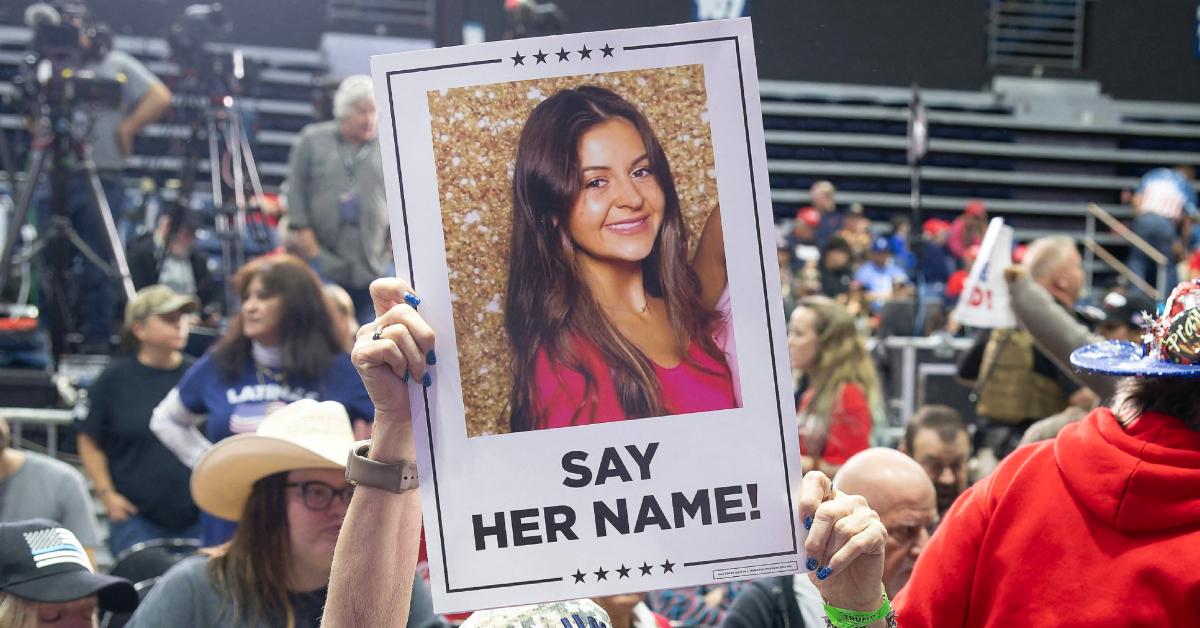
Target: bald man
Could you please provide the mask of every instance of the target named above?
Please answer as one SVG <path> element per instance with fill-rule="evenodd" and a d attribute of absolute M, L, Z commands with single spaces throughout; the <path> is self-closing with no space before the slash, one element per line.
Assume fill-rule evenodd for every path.
<path fill-rule="evenodd" d="M 894 597 L 908 580 L 916 560 L 928 542 L 930 534 L 938 519 L 936 492 L 934 485 L 921 465 L 903 453 L 889 448 L 871 448 L 852 456 L 840 469 L 834 479 L 834 487 L 842 492 L 863 496 L 888 530 L 888 539 L 885 551 L 883 580 L 888 597 Z"/>

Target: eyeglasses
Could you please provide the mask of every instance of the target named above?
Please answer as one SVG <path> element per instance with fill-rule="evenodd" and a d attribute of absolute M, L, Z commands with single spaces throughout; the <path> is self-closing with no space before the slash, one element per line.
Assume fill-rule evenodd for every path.
<path fill-rule="evenodd" d="M 336 489 L 332 486 L 323 482 L 315 481 L 310 482 L 288 483 L 284 486 L 291 488 L 296 487 L 300 489 L 304 506 L 310 510 L 318 512 L 326 510 L 330 505 L 335 497 L 339 497 L 343 504 L 350 504 L 354 491 L 354 485 L 348 485 L 340 489 Z"/>

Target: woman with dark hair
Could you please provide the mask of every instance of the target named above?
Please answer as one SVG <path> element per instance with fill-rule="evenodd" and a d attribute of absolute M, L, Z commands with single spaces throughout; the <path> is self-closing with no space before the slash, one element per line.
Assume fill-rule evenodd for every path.
<path fill-rule="evenodd" d="M 688 238 L 667 156 L 642 112 L 621 97 L 601 87 L 585 86 L 559 91 L 537 106 L 525 124 L 519 141 L 513 178 L 513 223 L 505 318 L 512 351 L 514 384 L 509 406 L 511 430 L 522 431 L 738 407 L 730 362 L 715 338 L 728 323 L 716 309 L 727 286 L 718 212 L 711 213 L 692 265 L 687 260 Z"/>
<path fill-rule="evenodd" d="M 1070 356 L 1074 368 L 1101 375 L 1123 376 L 1111 406 L 1096 408 L 1084 420 L 1066 426 L 1055 439 L 1022 447 L 1006 457 L 989 477 L 969 488 L 954 502 L 916 563 L 909 584 L 896 596 L 895 608 L 904 626 L 1200 626 L 1200 495 L 1200 307 L 1200 280 L 1177 285 L 1159 318 L 1148 327 L 1145 345 L 1114 340 L 1079 348 Z M 810 528 L 805 550 L 821 564 L 815 572 L 816 585 L 829 603 L 862 615 L 886 610 L 879 583 L 885 534 L 870 515 L 832 490 L 826 478 L 815 473 L 805 478 L 800 501 L 801 517 Z"/>
<path fill-rule="evenodd" d="M 851 316 L 845 307 L 826 297 L 812 295 L 802 300 L 792 313 L 788 330 L 788 344 L 792 368 L 807 377 L 807 386 L 796 405 L 803 471 L 819 469 L 831 476 L 853 455 L 869 447 L 872 429 L 877 421 L 882 419 L 882 395 L 873 363 Z"/>
<path fill-rule="evenodd" d="M 213 349 L 188 370 L 179 383 L 155 409 L 149 426 L 156 436 L 190 468 L 213 443 L 237 433 L 252 433 L 269 412 L 299 399 L 338 400 L 348 409 L 357 435 L 365 438 L 375 411 L 343 347 L 340 330 L 335 329 L 330 304 L 315 273 L 301 260 L 288 254 L 258 258 L 246 264 L 232 279 L 242 302 L 240 311 Z M 227 540 L 234 525 L 215 521 L 205 515 L 203 539 L 206 545 Z M 202 434 L 197 426 L 206 421 L 206 433 Z"/>
<path fill-rule="evenodd" d="M 318 627 L 326 598 L 335 547 L 354 488 L 345 479 L 345 461 L 354 441 L 345 409 L 339 403 L 302 400 L 289 405 L 263 420 L 256 434 L 241 434 L 220 442 L 204 454 L 195 467 L 192 484 L 197 505 L 221 518 L 238 519 L 239 525 L 231 540 L 174 566 L 157 581 L 128 626 L 299 628 Z M 433 615 L 429 594 L 420 578 L 409 573 L 414 588 L 406 625 L 421 628 L 441 625 Z"/>

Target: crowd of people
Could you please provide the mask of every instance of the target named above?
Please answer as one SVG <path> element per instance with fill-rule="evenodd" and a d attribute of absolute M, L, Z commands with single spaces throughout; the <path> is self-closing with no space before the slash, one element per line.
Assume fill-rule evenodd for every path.
<path fill-rule="evenodd" d="M 810 190 L 811 204 L 782 224 L 778 251 L 804 481 L 797 514 L 807 530 L 805 574 L 476 614 L 463 625 L 505 625 L 535 618 L 598 617 L 614 628 L 682 625 L 747 627 L 906 625 L 1200 625 L 1200 583 L 1189 569 L 1200 553 L 1200 396 L 1189 378 L 1200 375 L 1200 266 L 1186 274 L 1161 309 L 1130 285 L 1113 285 L 1089 312 L 1082 308 L 1084 264 L 1072 238 L 1035 239 L 1004 274 L 1019 329 L 965 330 L 950 315 L 989 223 L 986 204 L 973 200 L 952 220 L 872 222 L 861 205 L 841 208 L 832 182 L 818 180 Z M 77 444 L 83 470 L 13 445 L 7 423 L 0 427 L 0 627 L 92 626 L 99 611 L 128 614 L 128 626 L 313 626 L 440 625 L 419 572 L 421 513 L 416 490 L 348 481 L 355 456 L 388 467 L 415 460 L 408 385 L 432 386 L 436 358 L 434 333 L 418 312 L 420 297 L 393 272 L 370 78 L 346 78 L 334 98 L 335 121 L 313 123 L 301 133 L 290 158 L 283 250 L 251 260 L 231 280 L 237 304 L 223 304 L 205 263 L 191 247 L 196 224 L 170 217 L 129 245 L 138 292 L 124 307 L 121 348 L 76 406 Z M 975 334 L 957 369 L 977 401 L 971 417 L 945 405 L 926 404 L 905 420 L 900 443 L 885 442 L 888 406 L 867 338 L 924 333 Z M 1152 171 L 1131 198 L 1137 213 L 1134 231 L 1186 262 L 1196 207 L 1188 170 Z M 127 580 L 95 572 L 102 542 L 117 561 L 160 539 L 188 539 L 203 550 L 179 561 L 138 592 Z M 580 93 L 579 108 L 604 113 L 576 130 L 624 134 L 639 155 L 650 151 L 635 115 L 604 94 Z M 724 283 L 687 269 L 683 225 L 674 217 L 676 251 L 654 272 L 699 278 L 665 298 L 702 302 L 714 321 Z M 126 145 L 158 110 L 161 83 L 133 68 L 138 77 L 120 137 Z M 581 298 L 593 319 L 574 320 L 564 334 L 601 329 L 644 358 L 635 329 Z M 229 306 L 219 340 L 201 356 L 185 355 L 190 326 L 211 316 Z M 695 345 L 723 365 L 708 318 L 686 322 Z M 529 206 L 528 230 L 553 228 Z M 659 400 L 626 399 L 630 416 Z M 531 309 L 545 305 L 523 293 L 508 295 Z M 532 408 L 539 400 L 526 394 L 513 404 Z M 88 485 L 104 511 L 98 520 Z M 542 354 L 529 347 L 531 370 Z M 1154 274 L 1135 259 L 1134 272 Z"/>

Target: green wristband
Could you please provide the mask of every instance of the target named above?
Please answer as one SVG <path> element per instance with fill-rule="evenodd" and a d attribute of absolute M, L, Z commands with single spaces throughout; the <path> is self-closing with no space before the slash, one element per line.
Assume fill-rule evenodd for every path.
<path fill-rule="evenodd" d="M 863 628 L 875 622 L 886 618 L 892 611 L 889 598 L 883 593 L 881 606 L 874 612 L 866 612 L 843 609 L 831 606 L 823 602 L 823 607 L 828 619 L 829 624 L 835 628 Z"/>

